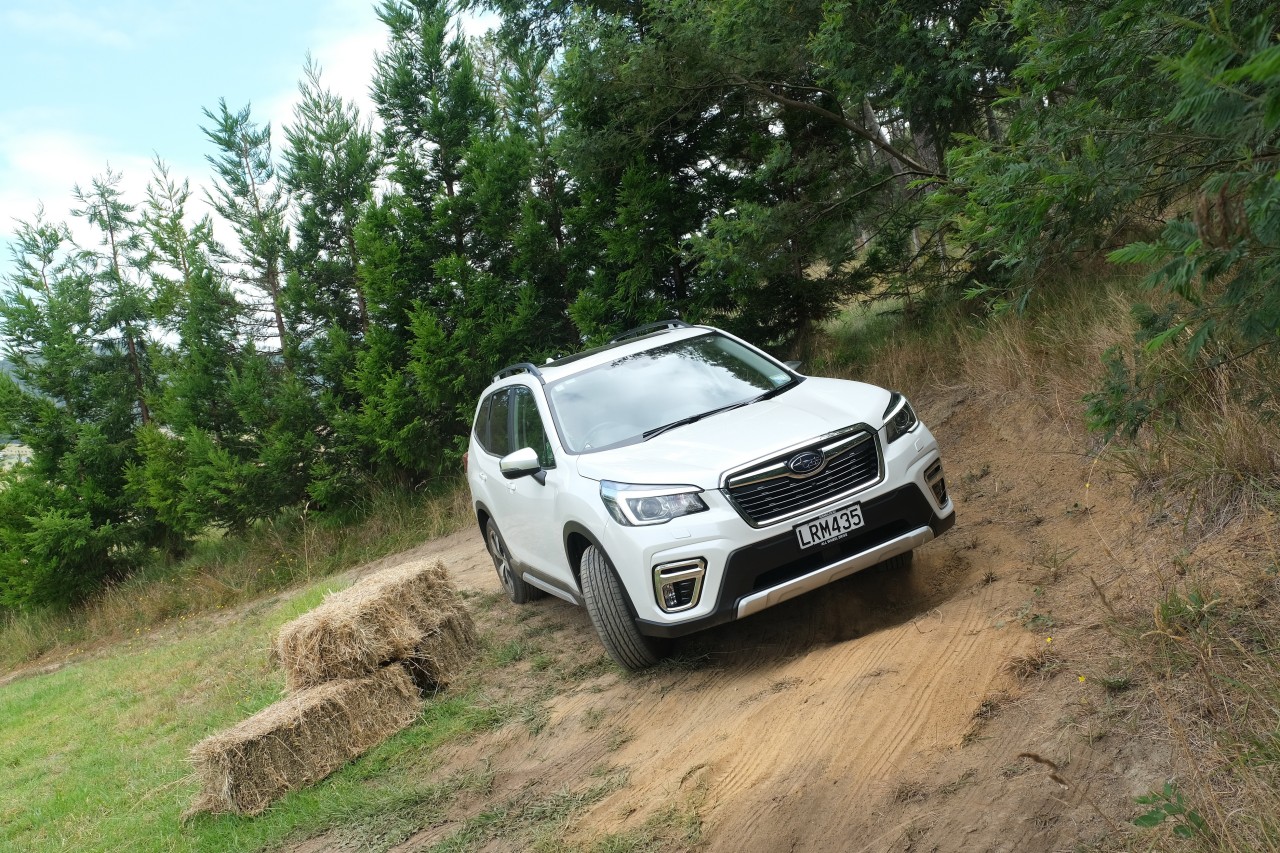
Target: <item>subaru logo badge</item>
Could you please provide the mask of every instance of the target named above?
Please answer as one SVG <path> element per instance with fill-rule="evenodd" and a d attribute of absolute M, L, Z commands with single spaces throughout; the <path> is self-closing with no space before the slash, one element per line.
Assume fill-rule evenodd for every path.
<path fill-rule="evenodd" d="M 813 451 L 804 451 L 790 458 L 785 466 L 793 473 L 799 475 L 808 475 L 816 472 L 822 467 L 825 461 L 823 454 Z"/>

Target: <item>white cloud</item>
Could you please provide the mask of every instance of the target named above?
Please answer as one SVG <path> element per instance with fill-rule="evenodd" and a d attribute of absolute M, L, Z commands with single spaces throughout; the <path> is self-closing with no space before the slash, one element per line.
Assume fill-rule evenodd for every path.
<path fill-rule="evenodd" d="M 323 23 L 312 29 L 308 39 L 310 56 L 321 67 L 321 85 L 358 106 L 362 119 L 367 120 L 374 116 L 374 106 L 369 92 L 374 70 L 376 52 L 383 50 L 386 43 L 386 28 L 376 16 L 372 3 L 367 0 L 330 0 L 319 18 Z M 269 96 L 254 106 L 255 121 L 270 121 L 273 132 L 273 143 L 278 152 L 284 143 L 283 128 L 294 121 L 294 109 L 299 97 L 297 82 L 303 75 L 305 56 L 299 55 L 296 59 L 296 76 L 290 86 Z"/>
<path fill-rule="evenodd" d="M 370 94 L 376 63 L 376 55 L 387 48 L 388 28 L 378 19 L 371 0 L 329 0 L 324 12 L 318 16 L 323 23 L 312 30 L 309 40 L 311 57 L 320 66 L 322 86 L 358 106 L 362 119 L 376 121 L 375 107 Z M 293 87 L 268 98 L 254 113 L 271 122 L 273 130 L 282 131 L 274 140 L 277 147 L 283 143 L 283 126 L 293 123 L 298 94 L 296 82 Z M 470 37 L 477 37 L 500 23 L 496 15 L 487 13 L 481 16 L 465 15 L 461 18 L 462 30 Z M 297 77 L 302 78 L 304 56 L 297 58 Z"/>
<path fill-rule="evenodd" d="M 125 175 L 122 187 L 129 202 L 140 205 L 153 168 L 147 152 L 120 150 L 124 143 L 66 130 L 74 117 L 51 110 L 0 111 L 0 278 L 8 271 L 8 242 L 13 237 L 15 220 L 30 220 L 42 203 L 50 220 L 67 220 L 80 241 L 91 237 L 69 212 L 75 205 L 71 189 L 77 182 L 84 186 L 108 167 Z M 388 31 L 376 15 L 373 0 L 318 0 L 317 22 L 305 40 L 321 72 L 321 84 L 357 105 L 364 120 L 377 120 L 370 92 L 377 53 L 385 49 Z M 124 0 L 101 6 L 92 3 L 83 12 L 65 0 L 4 0 L 0 24 L 42 38 L 81 39 L 112 47 L 127 47 L 131 36 L 143 39 L 156 36 L 180 18 L 184 2 L 172 3 L 159 15 L 154 1 Z M 277 157 L 284 147 L 284 127 L 292 123 L 305 56 L 294 57 L 278 57 L 294 72 L 288 84 L 253 95 L 253 120 L 271 123 Z M 191 179 L 193 196 L 189 212 L 197 217 L 211 212 L 203 199 L 211 177 L 204 161 L 180 162 L 168 159 L 175 180 Z M 492 16 L 464 19 L 463 30 L 474 37 L 497 23 Z M 217 238 L 231 241 L 231 232 L 218 222 Z"/>
<path fill-rule="evenodd" d="M 322 80 L 327 87 L 358 106 L 363 116 L 371 116 L 375 110 L 369 93 L 375 67 L 375 55 L 386 48 L 388 30 L 377 17 L 369 3 L 337 0 L 333 5 L 338 9 L 347 8 L 350 18 L 344 23 L 339 15 L 325 16 L 326 23 L 314 32 L 312 42 L 312 56 L 322 69 Z"/>
<path fill-rule="evenodd" d="M 5 120 L 0 123 L 0 176 L 0 235 L 12 236 L 16 220 L 31 220 L 43 204 L 47 218 L 55 221 L 69 219 L 69 210 L 74 206 L 73 187 L 77 182 L 84 184 L 94 175 L 104 171 L 107 163 L 99 158 L 100 148 L 94 140 L 51 130 L 13 130 L 24 126 L 23 122 Z"/>
<path fill-rule="evenodd" d="M 479 15 L 467 14 L 462 16 L 462 26 L 465 34 L 470 38 L 477 38 L 494 29 L 498 28 L 501 22 L 501 18 L 498 14 L 491 12 L 485 12 Z"/>
<path fill-rule="evenodd" d="M 21 130 L 24 126 L 39 127 L 47 123 L 15 120 L 9 115 L 0 116 L 0 250 L 0 273 L 5 272 L 9 253 L 6 245 L 14 236 L 17 221 L 32 221 L 42 206 L 48 221 L 66 221 L 76 240 L 85 246 L 95 246 L 99 236 L 91 231 L 83 220 L 70 214 L 78 205 L 74 198 L 74 187 L 78 185 L 87 190 L 95 177 L 104 176 L 108 169 L 121 175 L 119 186 L 127 203 L 140 207 L 145 202 L 145 191 L 153 172 L 153 164 L 150 158 L 131 153 L 109 152 L 108 147 L 96 138 L 49 129 Z M 171 164 L 171 176 L 179 181 L 185 176 L 185 164 Z M 192 210 L 199 215 L 204 210 Z"/>

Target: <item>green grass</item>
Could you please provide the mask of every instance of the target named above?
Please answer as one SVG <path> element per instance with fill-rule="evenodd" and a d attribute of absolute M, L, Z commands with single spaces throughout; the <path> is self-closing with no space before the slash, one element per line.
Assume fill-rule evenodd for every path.
<path fill-rule="evenodd" d="M 100 656 L 42 676 L 17 680 L 0 690 L 0 849 L 31 851 L 251 851 L 341 825 L 365 840 L 391 837 L 422 825 L 458 792 L 482 784 L 473 778 L 434 779 L 432 753 L 444 741 L 516 720 L 527 709 L 497 705 L 479 695 L 445 696 L 429 703 L 421 721 L 317 786 L 290 795 L 259 818 L 198 816 L 185 822 L 181 818 L 197 791 L 186 754 L 198 740 L 249 716 L 282 696 L 283 677 L 268 661 L 268 639 L 281 624 L 318 603 L 333 585 L 321 581 L 285 603 L 256 605 L 232 621 L 213 617 L 165 629 L 162 637 L 145 630 Z"/>
<path fill-rule="evenodd" d="M 442 777 L 433 753 L 444 742 L 510 723 L 536 734 L 547 724 L 547 691 L 507 705 L 489 697 L 482 684 L 466 695 L 442 695 L 429 702 L 420 721 L 314 787 L 288 795 L 258 817 L 198 815 L 184 819 L 198 786 L 187 758 L 192 745 L 262 709 L 283 696 L 283 677 L 268 659 L 269 640 L 282 624 L 317 605 L 327 593 L 346 584 L 334 573 L 459 528 L 470 519 L 457 485 L 431 496 L 383 495 L 354 521 L 285 516 L 242 537 L 210 536 L 183 565 L 150 568 L 76 612 L 12 614 L 0 626 L 0 666 L 14 667 L 32 659 L 64 668 L 0 685 L 0 851 L 230 851 L 272 849 L 322 833 L 365 849 L 384 849 L 427 825 L 444 821 L 458 796 L 484 797 L 493 779 L 478 771 Z M 503 831 L 545 846 L 567 814 L 622 784 L 618 778 L 585 780 L 580 788 L 486 808 L 488 826 L 471 823 L 445 847 Z M 480 666 L 492 672 L 523 661 L 537 670 L 552 670 L 557 662 L 538 641 L 556 626 L 530 623 L 519 639 L 498 647 L 488 640 Z M 593 676 L 601 668 L 593 664 L 572 675 Z M 285 599 L 272 594 L 291 587 Z"/>
<path fill-rule="evenodd" d="M 861 368 L 874 361 L 877 353 L 904 326 L 900 299 L 886 299 L 871 301 L 859 300 L 851 303 L 837 315 L 824 323 L 821 328 L 821 344 L 814 347 L 802 369 L 817 374 Z"/>
<path fill-rule="evenodd" d="M 291 604 L 209 632 L 199 631 L 165 642 L 155 642 L 147 631 L 117 647 L 107 657 L 72 665 L 50 675 L 17 681 L 0 691 L 0 717 L 7 721 L 0 739 L 0 810 L 4 815 L 0 846 L 23 850 L 214 849 L 221 839 L 236 849 L 246 848 L 223 831 L 207 836 L 183 831 L 177 820 L 194 792 L 185 755 L 198 739 L 259 710 L 281 695 L 282 678 L 266 664 L 265 637 L 302 605 Z"/>

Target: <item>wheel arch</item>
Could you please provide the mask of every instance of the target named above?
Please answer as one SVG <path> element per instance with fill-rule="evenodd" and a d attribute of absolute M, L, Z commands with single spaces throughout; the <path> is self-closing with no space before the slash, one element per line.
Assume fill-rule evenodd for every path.
<path fill-rule="evenodd" d="M 584 552 L 592 545 L 596 547 L 609 559 L 608 553 L 599 540 L 587 527 L 577 522 L 570 522 L 565 525 L 563 536 L 565 555 L 572 572 L 578 591 L 582 591 L 581 568 L 581 559 Z"/>
<path fill-rule="evenodd" d="M 481 534 L 482 538 L 485 534 L 487 522 L 492 519 L 492 514 L 482 501 L 477 501 L 475 505 L 475 512 L 478 528 Z"/>

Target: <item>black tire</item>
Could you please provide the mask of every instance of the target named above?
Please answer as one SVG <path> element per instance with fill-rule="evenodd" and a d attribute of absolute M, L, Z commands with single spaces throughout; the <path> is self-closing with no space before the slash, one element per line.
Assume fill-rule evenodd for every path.
<path fill-rule="evenodd" d="M 882 569 L 886 571 L 896 571 L 908 569 L 912 565 L 914 550 L 909 551 L 896 555 L 885 560 L 879 564 Z"/>
<path fill-rule="evenodd" d="M 504 540 L 495 523 L 490 518 L 486 525 L 486 544 L 499 579 L 510 600 L 517 604 L 524 604 L 544 596 L 543 591 L 525 582 L 517 573 Z"/>
<path fill-rule="evenodd" d="M 580 563 L 582 588 L 589 616 L 607 652 L 623 668 L 630 671 L 639 671 L 658 663 L 665 655 L 666 643 L 659 639 L 646 636 L 640 633 L 629 609 L 625 592 L 606 556 L 596 546 L 589 546 L 583 554 Z"/>

